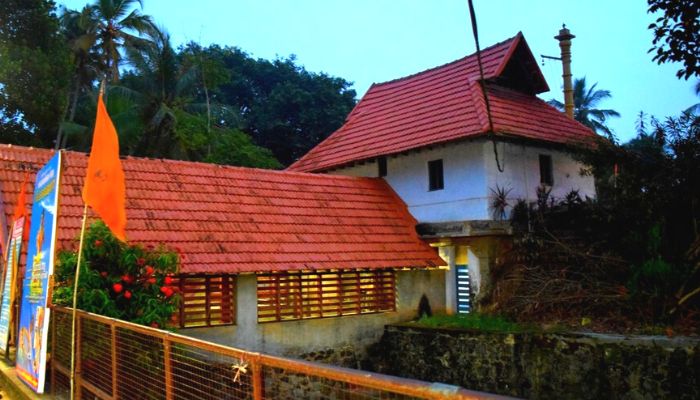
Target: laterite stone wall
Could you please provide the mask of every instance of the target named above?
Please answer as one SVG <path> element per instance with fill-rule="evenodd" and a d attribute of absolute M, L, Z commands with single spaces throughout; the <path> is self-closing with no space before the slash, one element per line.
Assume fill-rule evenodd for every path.
<path fill-rule="evenodd" d="M 381 340 L 368 352 L 371 356 L 364 367 L 374 371 L 416 379 L 448 383 L 470 389 L 532 399 L 700 399 L 700 338 L 637 337 L 631 338 L 615 335 L 577 334 L 504 334 L 428 329 L 403 326 L 387 326 Z"/>

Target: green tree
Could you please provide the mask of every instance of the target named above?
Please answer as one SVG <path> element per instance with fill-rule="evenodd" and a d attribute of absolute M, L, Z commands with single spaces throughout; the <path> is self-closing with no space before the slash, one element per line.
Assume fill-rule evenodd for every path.
<path fill-rule="evenodd" d="M 122 140 L 124 151 L 132 155 L 169 158 L 267 168 L 279 168 L 280 164 L 274 158 L 269 151 L 253 144 L 249 136 L 233 127 L 224 126 L 219 122 L 228 112 L 228 107 L 212 101 L 207 94 L 205 103 L 199 103 L 201 95 L 225 80 L 226 72 L 213 61 L 200 56 L 195 52 L 183 52 L 179 54 L 172 48 L 167 32 L 153 31 L 150 38 L 151 45 L 139 50 L 127 50 L 134 69 L 127 72 L 119 84 L 110 88 L 107 103 Z"/>
<path fill-rule="evenodd" d="M 606 122 L 610 117 L 619 117 L 620 115 L 617 111 L 610 109 L 601 109 L 595 108 L 604 100 L 612 97 L 610 91 L 596 89 L 597 83 L 588 88 L 586 82 L 586 77 L 574 80 L 574 118 L 581 123 L 587 126 L 596 132 L 605 134 L 609 139 L 614 139 L 613 132 L 607 127 Z M 556 100 L 552 99 L 548 103 L 562 111 L 565 109 L 564 104 Z"/>
<path fill-rule="evenodd" d="M 231 106 L 236 113 L 221 120 L 228 126 L 240 126 L 246 133 L 250 134 L 258 145 L 268 148 L 283 165 L 289 165 L 341 126 L 355 104 L 355 91 L 350 89 L 351 83 L 343 79 L 322 73 L 313 73 L 298 65 L 294 56 L 272 61 L 254 58 L 238 48 L 213 45 L 202 50 L 210 59 L 219 60 L 229 72 L 230 80 L 211 92 L 221 102 Z"/>
<path fill-rule="evenodd" d="M 69 85 L 70 67 L 69 52 L 59 31 L 59 24 L 56 16 L 54 2 L 45 0 L 8 0 L 0 2 L 0 141 L 8 143 L 27 144 L 45 147 L 51 147 L 66 106 L 65 100 Z"/>
<path fill-rule="evenodd" d="M 652 47 L 649 51 L 654 53 L 653 60 L 660 64 L 668 62 L 680 62 L 684 64 L 677 72 L 677 77 L 687 79 L 691 76 L 700 76 L 700 7 L 697 0 L 648 0 L 648 13 L 662 12 L 664 14 L 647 27 L 654 32 Z"/>

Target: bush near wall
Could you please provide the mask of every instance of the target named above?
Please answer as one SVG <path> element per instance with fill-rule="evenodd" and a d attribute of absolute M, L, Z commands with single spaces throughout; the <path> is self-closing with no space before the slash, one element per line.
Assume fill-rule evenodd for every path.
<path fill-rule="evenodd" d="M 170 324 L 179 301 L 178 288 L 172 285 L 174 281 L 173 276 L 177 271 L 179 263 L 179 255 L 163 247 L 145 248 L 140 245 L 130 245 L 117 240 L 103 222 L 98 221 L 89 228 L 85 235 L 78 290 L 77 308 L 86 311 L 157 328 L 164 328 Z M 55 277 L 53 301 L 58 305 L 72 307 L 75 273 L 78 255 L 76 251 L 64 251 L 59 253 Z"/>
<path fill-rule="evenodd" d="M 581 173 L 592 173 L 596 178 L 597 199 L 582 198 L 574 191 L 564 198 L 552 199 L 549 187 L 538 187 L 538 201 L 531 203 L 521 201 L 511 205 L 514 236 L 512 251 L 500 258 L 491 272 L 494 289 L 479 307 L 524 322 L 568 323 L 580 326 L 580 321 L 590 321 L 591 328 L 608 331 L 643 331 L 653 327 L 666 328 L 669 333 L 697 334 L 700 326 L 700 116 L 686 113 L 676 118 L 668 118 L 664 121 L 640 119 L 638 136 L 623 146 L 603 139 L 592 148 L 581 149 L 577 154 L 590 169 Z"/>

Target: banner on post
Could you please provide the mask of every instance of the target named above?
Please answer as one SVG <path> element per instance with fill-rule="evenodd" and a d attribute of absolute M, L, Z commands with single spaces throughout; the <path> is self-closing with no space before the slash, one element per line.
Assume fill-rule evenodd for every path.
<path fill-rule="evenodd" d="M 57 217 L 61 164 L 61 153 L 57 152 L 37 174 L 34 190 L 30 231 L 27 253 L 27 261 L 22 288 L 19 323 L 19 334 L 17 340 L 17 355 L 16 368 L 19 377 L 37 393 L 43 393 L 46 375 L 46 361 L 49 320 L 48 298 L 50 277 L 53 273 L 55 253 Z"/>
<path fill-rule="evenodd" d="M 22 240 L 25 217 L 21 217 L 13 223 L 9 245 L 5 254 L 0 306 L 0 351 L 7 354 L 9 336 L 12 328 L 12 322 L 16 316 L 14 316 L 12 307 L 14 303 L 16 295 L 16 277 L 18 273 L 18 266 L 21 253 Z"/>

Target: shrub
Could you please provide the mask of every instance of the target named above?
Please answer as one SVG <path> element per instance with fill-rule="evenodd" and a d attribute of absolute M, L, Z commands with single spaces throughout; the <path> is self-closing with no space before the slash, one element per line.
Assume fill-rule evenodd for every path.
<path fill-rule="evenodd" d="M 178 305 L 178 289 L 172 285 L 172 275 L 178 271 L 179 259 L 178 255 L 162 246 L 154 248 L 126 244 L 116 239 L 104 223 L 100 221 L 91 225 L 85 235 L 78 290 L 77 309 L 154 327 L 165 327 L 169 322 Z M 58 305 L 72 306 L 77 252 L 65 251 L 59 253 L 55 276 L 53 302 Z"/>

